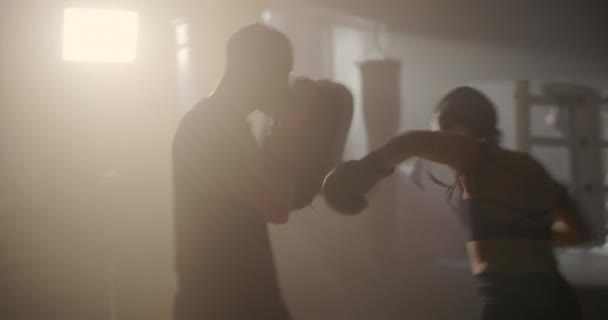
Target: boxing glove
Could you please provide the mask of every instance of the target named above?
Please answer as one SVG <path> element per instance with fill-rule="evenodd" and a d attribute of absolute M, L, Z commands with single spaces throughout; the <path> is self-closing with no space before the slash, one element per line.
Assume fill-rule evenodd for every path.
<path fill-rule="evenodd" d="M 365 209 L 367 205 L 366 195 L 379 181 L 388 176 L 392 175 L 394 169 L 387 169 L 382 167 L 377 158 L 377 153 L 373 152 L 360 160 L 350 161 L 345 162 L 338 166 L 327 175 L 322 186 L 322 194 L 328 205 L 337 212 L 348 215 L 353 215 L 359 213 Z"/>
<path fill-rule="evenodd" d="M 285 108 L 277 117 L 275 125 L 268 139 L 268 153 L 290 168 L 296 190 L 293 209 L 298 209 L 308 206 L 321 191 L 323 180 L 327 174 L 340 161 L 352 118 L 353 108 L 352 97 L 346 87 L 331 81 L 316 81 L 305 79 L 300 79 L 295 82 L 292 88 L 293 103 Z"/>

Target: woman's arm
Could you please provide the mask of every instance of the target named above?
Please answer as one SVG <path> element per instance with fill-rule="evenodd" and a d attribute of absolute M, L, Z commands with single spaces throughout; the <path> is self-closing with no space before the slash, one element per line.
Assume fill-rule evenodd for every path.
<path fill-rule="evenodd" d="M 464 171 L 480 157 L 481 149 L 481 142 L 466 136 L 439 132 L 425 131 L 410 131 L 390 140 L 387 144 L 377 151 L 379 160 L 382 166 L 386 168 L 392 168 L 404 161 L 412 157 L 419 157 L 431 161 L 447 165 L 460 172 Z"/>
<path fill-rule="evenodd" d="M 551 227 L 552 233 L 552 242 L 555 247 L 563 247 L 580 245 L 590 240 L 592 235 L 590 230 L 585 222 L 579 205 L 576 200 L 572 197 L 566 187 L 562 184 L 555 180 L 542 164 L 530 156 L 526 154 L 526 163 L 530 164 L 524 172 L 531 175 L 535 181 L 546 182 L 545 187 L 541 188 L 549 193 L 554 202 L 554 208 L 551 213 L 553 218 Z"/>
<path fill-rule="evenodd" d="M 323 187 L 323 194 L 328 204 L 336 211 L 347 214 L 354 214 L 363 210 L 366 205 L 365 194 L 380 180 L 392 174 L 396 166 L 411 157 L 420 157 L 432 161 L 448 165 L 461 172 L 471 167 L 480 156 L 482 143 L 465 136 L 426 131 L 410 131 L 392 139 L 385 145 L 379 149 L 372 152 L 360 160 L 346 162 L 337 167 L 326 177 Z"/>

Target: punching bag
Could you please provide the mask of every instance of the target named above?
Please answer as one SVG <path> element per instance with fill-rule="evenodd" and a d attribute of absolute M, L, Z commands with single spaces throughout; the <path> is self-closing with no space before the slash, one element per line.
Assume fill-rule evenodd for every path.
<path fill-rule="evenodd" d="M 378 148 L 400 132 L 401 103 L 400 94 L 400 61 L 385 59 L 381 60 L 370 60 L 363 62 L 359 65 L 362 79 L 362 104 L 364 119 L 370 151 Z M 369 206 L 367 210 L 370 224 L 373 250 L 377 261 L 382 264 L 381 268 L 392 266 L 397 258 L 399 233 L 398 212 L 398 206 L 399 179 L 394 177 L 379 184 L 368 196 Z"/>

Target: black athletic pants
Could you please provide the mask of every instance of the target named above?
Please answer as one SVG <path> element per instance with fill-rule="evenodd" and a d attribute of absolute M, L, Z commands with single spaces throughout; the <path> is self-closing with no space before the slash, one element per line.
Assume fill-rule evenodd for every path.
<path fill-rule="evenodd" d="M 487 274 L 477 276 L 482 304 L 481 320 L 582 320 L 582 314 L 577 297 L 573 290 L 566 282 L 558 272 L 553 273 L 533 273 L 519 274 L 515 273 Z"/>

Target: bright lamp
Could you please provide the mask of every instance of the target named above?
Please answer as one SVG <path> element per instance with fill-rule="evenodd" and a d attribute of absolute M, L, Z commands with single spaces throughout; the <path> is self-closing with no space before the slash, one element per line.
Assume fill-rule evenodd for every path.
<path fill-rule="evenodd" d="M 132 11 L 74 8 L 67 8 L 64 13 L 63 48 L 63 59 L 66 61 L 89 62 L 128 63 L 135 61 L 137 48 L 138 14 Z"/>

